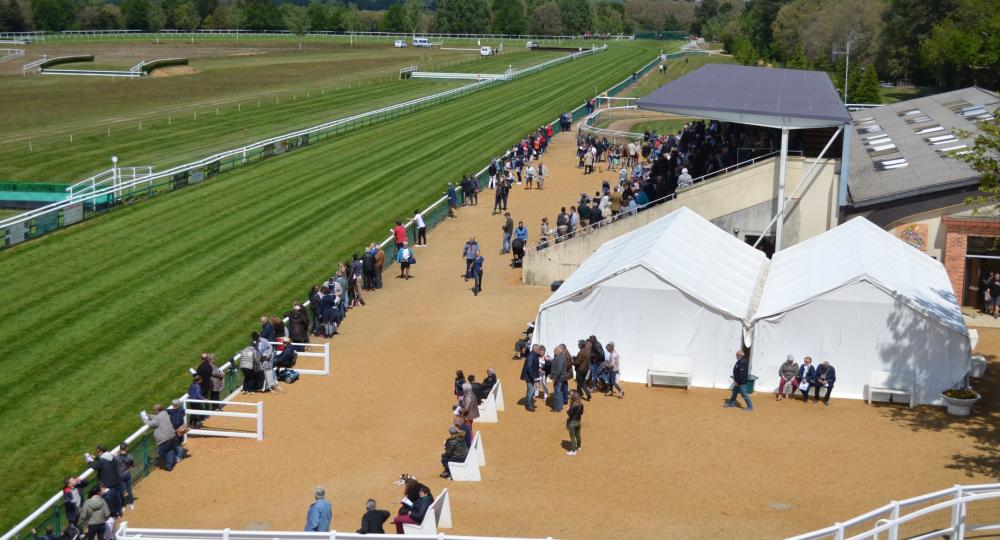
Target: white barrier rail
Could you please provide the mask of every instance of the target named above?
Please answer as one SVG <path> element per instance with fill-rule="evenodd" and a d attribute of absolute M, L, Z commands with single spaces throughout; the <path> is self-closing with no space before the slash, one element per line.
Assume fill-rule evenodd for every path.
<path fill-rule="evenodd" d="M 443 79 L 466 80 L 490 80 L 501 79 L 507 76 L 507 74 L 464 73 L 427 72 L 414 71 L 410 73 L 410 78 L 417 79 Z"/>
<path fill-rule="evenodd" d="M 942 537 L 947 537 L 953 540 L 964 540 L 966 533 L 1000 530 L 1000 519 L 996 518 L 1000 504 L 1000 484 L 980 484 L 976 485 L 956 485 L 950 488 L 900 501 L 893 501 L 886 505 L 861 515 L 825 528 L 789 538 L 786 540 L 878 540 L 884 532 L 889 540 L 900 540 L 900 527 L 923 517 L 942 511 L 949 513 L 948 526 L 922 531 L 918 536 L 908 536 L 909 540 L 918 540 Z M 993 505 L 984 515 L 994 516 L 992 520 L 982 523 L 969 523 L 969 504 L 988 501 Z M 871 520 L 877 520 L 876 525 L 849 536 L 847 530 L 858 527 Z M 917 506 L 921 507 L 908 513 L 905 511 Z M 934 501 L 943 498 L 947 500 L 927 505 Z"/>
<path fill-rule="evenodd" d="M 194 435 L 220 437 L 247 438 L 253 438 L 259 441 L 263 440 L 263 402 L 249 403 L 244 402 L 209 400 L 200 400 L 184 398 L 185 404 L 239 406 L 254 407 L 257 412 L 249 413 L 204 409 L 193 409 L 185 406 L 185 419 L 192 417 L 223 417 L 255 419 L 256 432 L 227 431 L 214 429 L 194 428 L 189 430 L 187 435 Z"/>
<path fill-rule="evenodd" d="M 330 371 L 330 357 L 329 342 L 319 343 L 293 343 L 285 345 L 288 346 L 302 348 L 307 350 L 298 351 L 296 356 L 307 357 L 323 358 L 324 362 L 324 369 L 305 369 L 295 368 L 295 371 L 302 375 L 328 375 Z M 278 342 L 268 342 L 273 346 L 282 345 Z M 308 351 L 311 349 L 320 349 L 320 352 Z M 302 307 L 308 307 L 309 303 L 308 300 Z M 283 320 L 287 323 L 287 317 Z"/>
<path fill-rule="evenodd" d="M 480 90 L 492 84 L 507 82 L 563 62 L 574 60 L 588 54 L 592 54 L 606 49 L 606 45 L 600 48 L 596 47 L 554 59 L 510 73 L 508 77 L 494 80 L 485 80 L 374 110 L 354 115 L 315 126 L 269 138 L 243 147 L 219 153 L 187 164 L 181 165 L 129 182 L 120 182 L 116 185 L 72 196 L 64 200 L 37 208 L 0 221 L 0 229 L 23 223 L 45 214 L 63 209 L 78 203 L 91 201 L 97 198 L 130 189 L 138 188 L 144 184 L 151 186 L 154 181 L 194 170 L 227 158 L 242 156 L 246 158 L 247 154 L 271 145 L 367 119 L 393 112 L 428 104 L 440 99 L 449 98 Z"/>
<path fill-rule="evenodd" d="M 113 168 L 71 185 L 65 189 L 71 197 L 78 196 L 89 192 L 93 192 L 108 186 L 116 187 L 120 183 L 128 183 L 144 179 L 153 174 L 153 166 L 144 166 L 142 167 L 117 167 Z"/>
<path fill-rule="evenodd" d="M 22 66 L 22 75 L 36 71 L 41 69 L 40 66 L 48 60 L 44 55 L 43 58 L 38 60 L 27 63 Z"/>
<path fill-rule="evenodd" d="M 68 69 L 50 69 L 46 68 L 41 70 L 41 75 L 55 75 L 78 76 L 90 76 L 103 77 L 138 78 L 145 75 L 141 72 L 106 70 L 90 70 Z"/>
<path fill-rule="evenodd" d="M 24 50 L 20 49 L 0 49 L 0 63 L 5 63 L 15 59 L 20 58 L 24 56 Z"/>
<path fill-rule="evenodd" d="M 266 531 L 245 531 L 228 529 L 216 530 L 194 529 L 171 529 L 131 528 L 127 526 L 127 522 L 122 522 L 115 534 L 116 540 L 339 540 L 392 539 L 399 539 L 400 535 L 390 534 L 363 534 L 333 531 L 327 532 Z M 440 534 L 432 535 L 406 535 L 406 537 L 418 540 L 543 540 L 517 537 L 492 537 Z M 544 540 L 554 540 L 551 536 Z"/>

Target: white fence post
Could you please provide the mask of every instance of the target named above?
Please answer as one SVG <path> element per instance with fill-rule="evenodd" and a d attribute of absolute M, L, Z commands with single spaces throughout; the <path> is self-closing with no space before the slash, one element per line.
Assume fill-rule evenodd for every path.
<path fill-rule="evenodd" d="M 840 523 L 835 523 L 835 527 L 837 527 L 837 530 L 834 536 L 834 540 L 844 540 L 844 526 Z"/>
<path fill-rule="evenodd" d="M 898 521 L 900 516 L 900 503 L 894 500 L 889 503 L 893 506 L 890 515 L 891 526 L 888 531 L 888 540 L 898 540 L 898 531 L 899 525 Z"/>
<path fill-rule="evenodd" d="M 323 344 L 324 348 L 324 375 L 329 375 L 330 371 L 330 351 L 329 342 L 326 342 Z"/>
<path fill-rule="evenodd" d="M 263 438 L 263 402 L 259 401 L 257 404 L 257 440 L 262 442 Z"/>

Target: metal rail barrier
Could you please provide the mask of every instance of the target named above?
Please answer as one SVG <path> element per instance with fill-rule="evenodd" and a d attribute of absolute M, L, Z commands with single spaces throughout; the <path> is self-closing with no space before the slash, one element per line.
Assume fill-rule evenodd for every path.
<path fill-rule="evenodd" d="M 334 531 L 326 532 L 271 531 L 246 531 L 227 529 L 215 530 L 193 529 L 170 529 L 134 528 L 128 527 L 127 522 L 123 522 L 115 532 L 115 540 L 338 540 L 399 539 L 400 535 L 390 534 L 364 534 Z M 417 540 L 543 540 L 516 537 L 491 537 L 445 534 L 440 532 L 433 535 L 413 535 L 407 534 L 406 538 Z M 544 540 L 554 540 L 551 536 Z"/>
<path fill-rule="evenodd" d="M 263 402 L 250 403 L 229 401 L 184 399 L 184 404 L 207 405 L 224 405 L 228 407 L 237 406 L 254 407 L 256 412 L 244 413 L 200 408 L 195 410 L 185 406 L 184 416 L 186 421 L 191 417 L 220 417 L 253 419 L 255 423 L 255 432 L 250 432 L 204 428 L 191 428 L 185 436 L 196 435 L 214 437 L 249 438 L 263 441 Z"/>

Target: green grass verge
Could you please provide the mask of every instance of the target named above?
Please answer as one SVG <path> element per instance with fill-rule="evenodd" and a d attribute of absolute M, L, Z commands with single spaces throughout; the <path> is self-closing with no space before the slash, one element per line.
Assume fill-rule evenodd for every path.
<path fill-rule="evenodd" d="M 667 61 L 665 73 L 661 75 L 657 69 L 652 70 L 635 84 L 621 94 L 623 96 L 642 97 L 666 84 L 687 74 L 709 63 L 736 63 L 731 56 L 713 55 L 711 56 L 691 56 Z"/>
<path fill-rule="evenodd" d="M 649 121 L 639 121 L 633 125 L 628 131 L 642 133 L 646 131 L 654 132 L 661 136 L 670 133 L 675 133 L 681 129 L 684 125 L 692 120 L 692 118 L 677 118 L 675 119 L 669 119 Z"/>
<path fill-rule="evenodd" d="M 203 350 L 229 357 L 246 339 L 259 314 L 285 312 L 293 299 L 302 299 L 310 283 L 325 277 L 333 266 L 368 241 L 384 237 L 387 222 L 439 197 L 446 182 L 476 169 L 530 129 L 585 101 L 596 85 L 605 89 L 650 60 L 660 43 L 633 42 L 613 46 L 609 51 L 451 102 L 227 174 L 209 182 L 128 207 L 0 254 L 0 338 L 12 346 L 0 359 L 0 392 L 9 406 L 0 408 L 0 425 L 7 426 L 0 441 L 0 486 L 8 495 L 0 526 L 4 530 L 58 489 L 61 477 L 82 469 L 81 453 L 99 443 L 113 444 L 137 428 L 136 410 L 179 395 L 187 385 L 185 371 Z M 412 146 L 391 141 L 420 141 Z"/>
<path fill-rule="evenodd" d="M 879 91 L 881 98 L 881 103 L 886 104 L 890 104 L 935 94 L 936 90 L 932 88 L 886 88 L 880 87 Z"/>

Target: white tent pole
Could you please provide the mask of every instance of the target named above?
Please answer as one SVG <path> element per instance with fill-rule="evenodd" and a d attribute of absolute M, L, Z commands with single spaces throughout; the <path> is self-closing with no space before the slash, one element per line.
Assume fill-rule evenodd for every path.
<path fill-rule="evenodd" d="M 783 223 L 783 217 L 785 202 L 784 196 L 786 177 L 786 169 L 788 153 L 788 137 L 789 131 L 787 127 L 782 127 L 779 163 L 779 174 L 777 194 L 777 208 L 775 218 L 777 222 L 775 233 L 775 241 L 774 252 L 776 253 L 780 251 L 782 243 Z"/>
<path fill-rule="evenodd" d="M 844 130 L 844 126 L 840 126 L 837 130 L 831 137 L 817 157 L 806 171 L 798 185 L 791 195 L 787 198 L 785 202 L 791 201 L 804 187 L 808 187 L 814 178 L 809 178 L 815 168 L 824 157 L 826 152 L 840 133 Z M 781 215 L 781 212 L 774 217 L 755 242 L 752 247 L 756 248 L 766 234 L 778 220 Z M 784 204 L 779 204 L 782 213 L 784 209 Z"/>

